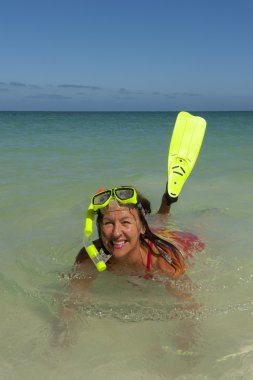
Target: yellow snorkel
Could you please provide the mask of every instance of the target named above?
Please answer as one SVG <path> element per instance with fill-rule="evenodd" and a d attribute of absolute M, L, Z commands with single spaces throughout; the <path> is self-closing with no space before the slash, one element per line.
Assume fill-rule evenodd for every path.
<path fill-rule="evenodd" d="M 90 237 L 92 235 L 93 229 L 93 224 L 95 213 L 92 203 L 91 203 L 86 213 L 86 217 L 84 229 L 84 234 L 88 237 Z"/>
<path fill-rule="evenodd" d="M 99 272 L 101 272 L 105 270 L 106 269 L 106 265 L 104 259 L 101 254 L 93 243 L 92 243 L 85 247 L 88 254 L 90 258 L 93 262 Z M 88 209 L 86 214 L 86 218 L 84 230 L 84 233 L 89 239 L 92 234 L 93 228 L 93 223 L 94 217 L 96 212 L 92 203 L 91 203 Z"/>

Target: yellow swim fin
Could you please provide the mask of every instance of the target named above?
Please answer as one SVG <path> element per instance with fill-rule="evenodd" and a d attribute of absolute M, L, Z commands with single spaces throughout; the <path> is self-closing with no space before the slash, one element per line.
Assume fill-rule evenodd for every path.
<path fill-rule="evenodd" d="M 204 136 L 206 127 L 206 120 L 200 117 L 191 115 L 190 113 L 184 112 L 180 112 L 177 117 L 172 136 L 169 149 L 168 160 L 168 193 L 171 198 L 177 198 L 181 191 L 197 160 Z"/>

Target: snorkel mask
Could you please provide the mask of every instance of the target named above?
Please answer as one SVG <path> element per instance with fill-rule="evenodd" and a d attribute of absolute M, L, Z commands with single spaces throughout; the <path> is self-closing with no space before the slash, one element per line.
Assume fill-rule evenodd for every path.
<path fill-rule="evenodd" d="M 109 206 L 111 200 L 117 201 L 119 205 L 125 205 L 129 204 L 136 205 L 141 211 L 145 216 L 145 213 L 141 204 L 138 200 L 137 192 L 133 187 L 125 186 L 120 186 L 122 187 L 113 188 L 101 191 L 94 195 L 89 206 L 86 214 L 86 218 L 84 230 L 84 234 L 90 239 L 93 231 L 93 223 L 95 215 L 99 210 L 103 211 L 102 210 Z M 88 254 L 94 263 L 99 272 L 106 270 L 106 266 L 105 262 L 111 257 L 105 254 L 102 249 L 100 253 L 92 242 L 89 246 L 85 247 Z"/>

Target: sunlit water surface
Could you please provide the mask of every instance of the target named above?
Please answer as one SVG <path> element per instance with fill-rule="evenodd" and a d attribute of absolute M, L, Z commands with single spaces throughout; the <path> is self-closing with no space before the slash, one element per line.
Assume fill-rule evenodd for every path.
<path fill-rule="evenodd" d="M 1 143 L 1 268 L 0 272 L 1 304 L 0 380 L 61 379 L 159 379 L 223 379 L 253 379 L 253 299 L 252 295 L 253 275 L 252 232 L 252 173 L 253 113 L 202 113 L 209 124 L 199 159 L 181 194 L 179 202 L 173 206 L 171 217 L 163 223 L 169 228 L 196 233 L 205 243 L 204 251 L 196 253 L 191 261 L 187 272 L 192 284 L 180 280 L 169 283 L 173 289 L 191 294 L 191 301 L 178 297 L 167 291 L 165 280 L 146 280 L 140 276 L 115 276 L 106 272 L 100 275 L 87 292 L 74 290 L 71 284 L 70 275 L 74 258 L 83 243 L 82 229 L 85 211 L 92 193 L 99 188 L 125 184 L 135 186 L 151 200 L 155 212 L 159 206 L 160 197 L 165 187 L 168 145 L 176 113 L 0 113 Z M 158 223 L 152 217 L 150 223 Z"/>

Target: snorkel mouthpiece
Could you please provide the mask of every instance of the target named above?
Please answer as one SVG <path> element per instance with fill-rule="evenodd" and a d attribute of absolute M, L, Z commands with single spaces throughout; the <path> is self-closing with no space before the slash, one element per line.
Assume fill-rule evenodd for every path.
<path fill-rule="evenodd" d="M 94 244 L 90 244 L 87 248 L 86 246 L 86 250 L 89 256 L 95 265 L 98 271 L 101 272 L 105 270 L 106 269 L 106 265 L 105 263 L 100 256 L 100 255 L 97 249 Z"/>

